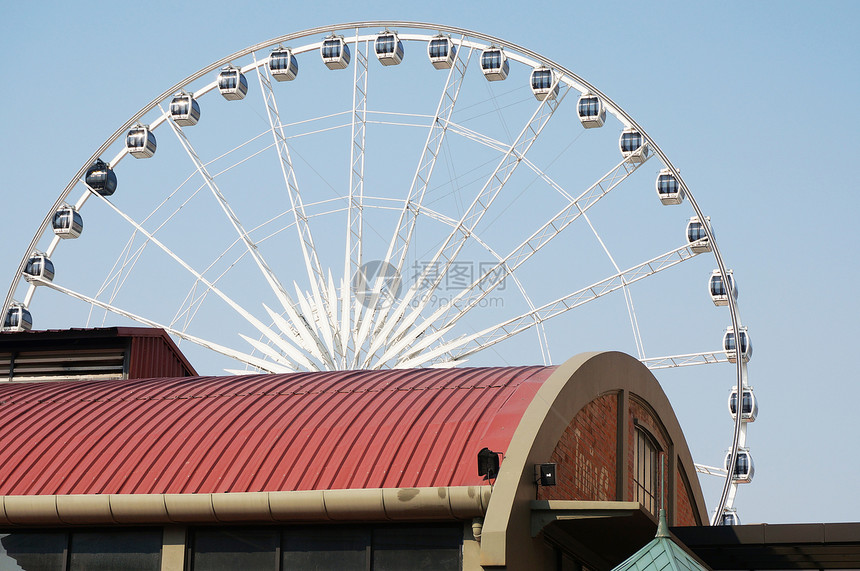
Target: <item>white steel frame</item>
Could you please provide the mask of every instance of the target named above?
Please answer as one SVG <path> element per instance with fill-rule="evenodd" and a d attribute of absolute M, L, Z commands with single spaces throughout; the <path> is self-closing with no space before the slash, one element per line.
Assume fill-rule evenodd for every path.
<path fill-rule="evenodd" d="M 175 335 L 265 372 L 354 368 L 453 366 L 470 355 L 527 330 L 536 331 L 540 340 L 545 321 L 619 289 L 624 294 L 641 362 L 654 369 L 727 362 L 725 350 L 691 354 L 646 358 L 629 289 L 629 285 L 697 256 L 687 244 L 622 271 L 585 213 L 644 163 L 625 159 L 574 198 L 526 156 L 570 89 L 597 96 L 623 127 L 637 129 L 652 153 L 675 178 L 699 220 L 707 219 L 675 166 L 642 127 L 606 95 L 568 69 L 532 51 L 492 36 L 452 26 L 404 21 L 364 21 L 317 28 L 286 35 L 248 47 L 215 62 L 170 87 L 135 114 L 92 154 L 62 191 L 27 247 L 4 300 L 3 317 L 20 287 L 24 287 L 23 306 L 29 307 L 38 286 L 44 286 L 90 305 Z M 153 131 L 166 122 L 194 166 L 194 173 L 215 199 L 244 249 L 239 258 L 249 256 L 281 305 L 277 310 L 264 307 L 272 325 L 267 325 L 224 293 L 215 282 L 190 265 L 128 214 L 81 183 L 87 169 L 132 127 L 157 108 L 161 113 L 148 124 Z M 242 73 L 256 72 L 289 204 L 287 228 L 295 226 L 311 290 L 305 293 L 294 283 L 295 298 L 278 279 L 253 239 L 219 188 L 216 179 L 184 133 L 164 109 L 174 95 L 196 81 L 250 55 L 254 60 L 240 68 Z M 336 211 L 341 207 L 321 201 L 307 205 L 302 199 L 290 152 L 289 138 L 277 106 L 266 57 L 257 58 L 257 52 L 340 31 L 354 31 L 347 43 L 353 44 L 353 98 L 348 122 L 343 123 L 338 113 L 319 118 L 324 127 L 309 126 L 308 134 L 349 126 L 351 130 L 349 187 L 345 209 L 347 225 L 343 275 L 338 283 L 320 261 L 310 227 L 308 208 Z M 131 239 L 96 297 L 39 279 L 24 285 L 22 275 L 30 254 L 50 231 L 51 219 L 79 184 L 86 187 L 74 205 L 79 210 L 95 195 L 133 228 L 133 235 L 145 238 L 144 244 L 133 251 Z M 540 101 L 532 116 L 509 145 L 451 121 L 471 56 L 492 45 L 503 46 L 508 60 L 533 68 L 551 68 L 558 96 Z M 368 52 L 380 28 L 398 28 L 401 42 L 428 42 L 441 33 L 450 34 L 458 52 L 433 115 L 397 117 L 368 110 Z M 444 269 L 433 279 L 428 293 L 413 285 L 400 302 L 387 306 L 362 307 L 350 292 L 350 278 L 363 266 L 363 210 L 372 206 L 396 211 L 399 220 L 383 260 L 402 273 L 419 214 L 449 225 L 451 233 L 431 259 Z M 549 302 L 535 306 L 514 273 L 522 264 L 580 217 L 587 221 L 617 273 Z M 568 201 L 567 205 L 506 255 L 499 255 L 477 235 L 479 222 L 519 165 L 523 164 Z M 196 279 L 185 308 L 170 323 L 162 324 L 115 306 L 113 298 L 146 246 L 158 247 Z M 376 123 L 411 125 L 427 129 L 427 137 L 405 200 L 385 204 L 364 194 L 366 126 Z M 452 133 L 501 152 L 501 160 L 459 221 L 427 208 L 424 199 L 445 140 Z M 242 336 L 261 357 L 208 341 L 175 326 L 183 318 L 188 325 L 203 299 L 211 292 L 260 333 L 260 340 Z M 480 287 L 491 274 L 513 279 L 531 310 L 468 335 L 446 338 L 460 319 L 493 289 Z M 476 241 L 498 261 L 495 266 L 462 290 L 450 305 L 428 314 L 429 300 L 468 239 Z M 714 515 L 716 524 L 725 510 L 733 508 L 737 487 L 729 471 L 697 464 L 698 471 L 726 478 Z M 746 446 L 747 423 L 737 413 L 731 443 L 730 467 L 736 463 L 738 449 Z M 704 226 L 722 281 L 728 285 L 727 270 L 710 225 Z M 748 387 L 746 362 L 738 358 L 735 368 L 738 394 Z M 742 326 L 736 299 L 728 295 L 728 309 L 735 332 Z M 322 39 L 291 49 L 295 56 L 321 49 Z M 190 94 L 196 99 L 216 89 L 217 79 Z M 128 154 L 124 147 L 108 164 L 114 169 Z M 45 253 L 52 256 L 62 240 L 54 235 Z M 107 301 L 97 298 L 110 287 L 114 288 Z M 372 293 L 379 295 L 383 284 L 378 279 Z"/>

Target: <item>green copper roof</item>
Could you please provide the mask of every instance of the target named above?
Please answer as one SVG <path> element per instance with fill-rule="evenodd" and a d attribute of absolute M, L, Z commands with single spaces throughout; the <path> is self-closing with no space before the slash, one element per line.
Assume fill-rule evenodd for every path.
<path fill-rule="evenodd" d="M 654 539 L 613 570 L 614 571 L 654 571 L 661 570 L 684 571 L 698 571 L 708 569 L 699 563 L 672 540 L 669 533 L 664 510 L 660 511 L 657 533 Z"/>

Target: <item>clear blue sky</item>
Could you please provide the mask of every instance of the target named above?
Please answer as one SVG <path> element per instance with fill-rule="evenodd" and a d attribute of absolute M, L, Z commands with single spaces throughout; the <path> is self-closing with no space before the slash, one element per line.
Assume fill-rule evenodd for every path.
<path fill-rule="evenodd" d="M 445 23 L 503 37 L 562 63 L 607 93 L 642 125 L 679 168 L 718 230 L 720 249 L 740 281 L 742 319 L 751 329 L 756 351 L 749 371 L 763 408 L 748 437 L 756 460 L 756 481 L 741 490 L 737 503 L 744 522 L 860 521 L 860 497 L 856 494 L 857 446 L 853 421 L 860 398 L 860 367 L 855 357 L 860 306 L 852 283 L 860 278 L 857 249 L 844 229 L 860 212 L 860 198 L 853 172 L 856 150 L 851 146 L 860 125 L 857 27 L 860 22 L 860 4 L 855 2 L 617 3 L 474 3 L 445 1 L 401 6 L 375 1 L 347 3 L 215 2 L 16 3 L 5 7 L 0 27 L 7 79 L 2 99 L 0 153 L 5 172 L 0 247 L 0 268 L 5 268 L 7 284 L 31 236 L 61 189 L 102 141 L 151 98 L 190 73 L 238 49 L 287 33 L 332 23 L 377 19 L 395 19 Z M 696 457 L 705 429 L 691 428 L 700 410 L 717 408 L 725 418 L 724 403 L 705 402 L 694 387 L 667 387 Z M 719 460 L 695 457 L 706 464 Z M 712 430 L 729 433 L 722 424 Z"/>

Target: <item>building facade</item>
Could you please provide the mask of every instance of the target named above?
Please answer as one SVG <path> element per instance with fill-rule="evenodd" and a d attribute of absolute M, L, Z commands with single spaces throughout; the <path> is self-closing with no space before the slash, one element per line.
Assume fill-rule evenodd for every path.
<path fill-rule="evenodd" d="M 154 570 L 259 569 L 601 569 L 614 567 L 654 537 L 658 507 L 665 506 L 670 525 L 707 525 L 704 503 L 686 442 L 667 398 L 650 372 L 637 360 L 620 352 L 581 354 L 556 367 L 526 367 L 351 371 L 222 377 L 162 376 L 135 379 L 128 368 L 122 378 L 106 379 L 71 374 L 48 381 L 9 376 L 0 391 L 0 569 L 150 569 Z M 2 338 L 0 357 L 14 340 L 19 354 L 43 332 L 30 332 Z M 174 347 L 152 358 L 187 363 Z M 134 337 L 135 330 L 114 331 L 110 335 Z M 194 375 L 190 365 L 181 374 Z"/>

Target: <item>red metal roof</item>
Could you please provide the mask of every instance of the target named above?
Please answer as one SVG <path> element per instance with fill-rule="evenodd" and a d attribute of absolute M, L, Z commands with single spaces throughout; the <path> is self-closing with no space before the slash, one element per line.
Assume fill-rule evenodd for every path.
<path fill-rule="evenodd" d="M 504 453 L 522 416 L 540 386 L 553 371 L 553 367 L 518 367 L 333 372 L 229 377 L 207 377 L 1 385 L 0 394 L 0 495 L 191 493 L 454 486 L 486 483 L 477 475 L 476 454 L 483 446 Z"/>

